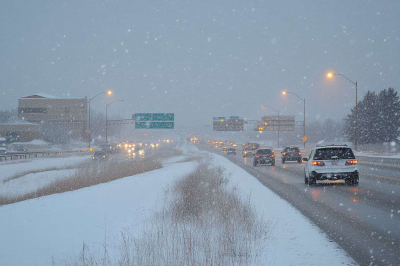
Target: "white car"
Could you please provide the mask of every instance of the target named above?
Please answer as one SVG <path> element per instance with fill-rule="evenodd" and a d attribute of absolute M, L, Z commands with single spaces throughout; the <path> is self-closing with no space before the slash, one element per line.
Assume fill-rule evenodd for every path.
<path fill-rule="evenodd" d="M 317 181 L 328 180 L 336 181 L 339 180 L 344 180 L 347 185 L 359 185 L 359 172 L 358 163 L 351 148 L 346 145 L 327 145 L 325 146 L 316 146 L 311 152 L 309 158 L 303 158 L 307 163 L 305 167 L 305 183 L 309 185 L 315 185 Z"/>

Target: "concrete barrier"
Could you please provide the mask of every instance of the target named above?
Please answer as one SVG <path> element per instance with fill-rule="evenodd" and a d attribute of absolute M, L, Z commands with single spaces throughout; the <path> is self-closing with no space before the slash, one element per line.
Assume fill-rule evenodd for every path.
<path fill-rule="evenodd" d="M 74 150 L 58 152 L 9 152 L 4 154 L 0 154 L 0 162 L 10 160 L 16 160 L 34 158 L 47 157 L 47 156 L 63 154 L 78 153 L 88 152 L 91 150 L 87 149 L 81 149 L 79 150 Z"/>
<path fill-rule="evenodd" d="M 360 156 L 356 156 L 360 163 L 366 163 L 375 164 L 373 163 L 380 164 L 384 164 L 391 165 L 400 166 L 400 159 L 396 158 L 386 158 L 378 157 Z"/>

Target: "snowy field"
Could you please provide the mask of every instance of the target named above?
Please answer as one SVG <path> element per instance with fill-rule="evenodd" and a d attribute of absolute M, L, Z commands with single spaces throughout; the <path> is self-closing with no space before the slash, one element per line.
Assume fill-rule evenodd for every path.
<path fill-rule="evenodd" d="M 128 232 L 134 236 L 139 234 L 148 222 L 154 212 L 160 209 L 164 202 L 165 192 L 175 181 L 195 169 L 198 161 L 184 162 L 188 156 L 207 154 L 200 152 L 193 146 L 180 147 L 185 155 L 165 160 L 161 169 L 78 190 L 25 201 L 0 207 L 0 265 L 51 265 L 53 261 L 57 263 L 74 261 L 83 249 L 83 242 L 92 254 L 102 256 L 106 244 L 108 255 L 112 258 L 120 253 L 121 233 Z M 250 198 L 254 209 L 265 219 L 274 225 L 269 237 L 266 241 L 266 247 L 259 259 L 257 265 L 354 265 L 354 261 L 339 247 L 306 218 L 289 204 L 265 187 L 254 177 L 222 156 L 215 154 L 211 154 L 212 165 L 225 167 L 230 188 L 234 187 L 244 199 Z M 85 158 L 64 158 L 63 162 L 52 159 L 44 159 L 36 163 L 42 166 L 78 162 Z M 17 166 L 13 170 L 11 165 L 1 165 L 0 169 L 6 166 L 8 175 L 21 171 Z M 317 246 L 318 250 L 308 250 L 309 246 Z"/>
<path fill-rule="evenodd" d="M 25 160 L 21 160 L 12 162 L 4 162 L 0 164 L 0 196 L 7 197 L 17 196 L 36 191 L 36 190 L 45 186 L 57 180 L 66 178 L 73 174 L 75 170 L 71 169 L 49 170 L 55 168 L 62 168 L 72 166 L 90 159 L 90 155 L 86 156 L 77 156 L 61 158 L 41 158 Z M 27 173 L 27 174 L 15 179 L 9 180 L 14 174 Z M 33 172 L 35 173 L 28 173 Z"/>

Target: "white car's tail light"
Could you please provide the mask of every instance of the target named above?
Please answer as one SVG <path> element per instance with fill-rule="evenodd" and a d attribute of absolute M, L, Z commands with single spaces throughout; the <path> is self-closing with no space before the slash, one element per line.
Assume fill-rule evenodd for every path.
<path fill-rule="evenodd" d="M 358 163 L 358 161 L 356 160 L 350 160 L 346 161 L 346 164 L 344 165 L 357 165 Z"/>
<path fill-rule="evenodd" d="M 313 161 L 312 160 L 311 165 L 316 166 L 325 166 L 325 163 L 322 161 Z"/>

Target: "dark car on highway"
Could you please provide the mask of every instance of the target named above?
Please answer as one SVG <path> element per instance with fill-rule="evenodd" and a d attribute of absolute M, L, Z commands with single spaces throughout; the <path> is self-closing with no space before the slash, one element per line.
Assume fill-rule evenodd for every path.
<path fill-rule="evenodd" d="M 283 149 L 282 154 L 282 164 L 283 164 L 287 161 L 297 161 L 298 163 L 302 163 L 302 158 L 301 153 L 298 147 L 287 147 Z"/>
<path fill-rule="evenodd" d="M 227 155 L 231 154 L 236 155 L 236 149 L 232 148 L 228 148 L 226 153 Z"/>
<path fill-rule="evenodd" d="M 107 160 L 108 158 L 108 154 L 106 152 L 102 151 L 96 151 L 92 158 L 94 160 L 102 161 L 100 160 Z"/>
<path fill-rule="evenodd" d="M 263 149 L 258 149 L 255 153 L 255 155 L 253 161 L 253 166 L 255 166 L 263 164 L 269 164 L 272 166 L 276 165 L 275 164 L 275 156 L 274 152 L 272 148 L 261 148 Z"/>

